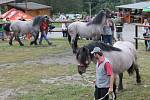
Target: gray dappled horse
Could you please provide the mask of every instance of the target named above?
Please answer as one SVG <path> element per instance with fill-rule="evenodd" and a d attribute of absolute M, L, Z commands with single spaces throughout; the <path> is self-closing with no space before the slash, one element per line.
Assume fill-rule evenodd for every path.
<path fill-rule="evenodd" d="M 76 53 L 77 49 L 78 45 L 77 47 L 78 36 L 80 36 L 82 38 L 94 38 L 94 40 L 100 39 L 99 38 L 104 32 L 103 33 L 103 28 L 106 22 L 107 18 L 110 18 L 111 14 L 112 13 L 108 10 L 103 10 L 101 11 L 100 11 L 96 17 L 90 22 L 89 23 L 83 22 L 79 22 L 79 21 L 71 23 L 68 27 L 68 40 L 73 50 L 73 53 Z"/>
<path fill-rule="evenodd" d="M 33 42 L 32 40 L 30 44 L 30 45 L 34 44 L 37 45 L 37 40 L 39 35 L 40 27 L 41 22 L 45 20 L 49 21 L 49 17 L 44 15 L 45 16 L 37 16 L 32 19 L 34 20 L 28 21 L 24 21 L 18 20 L 16 21 L 11 23 L 10 27 L 10 31 L 14 32 L 12 33 L 9 41 L 10 46 L 11 45 L 12 45 L 13 38 L 14 36 L 19 43 L 21 47 L 22 46 L 24 45 L 21 41 L 19 37 L 20 36 L 24 34 L 30 33 L 34 38 Z"/>
<path fill-rule="evenodd" d="M 141 83 L 141 79 L 140 77 L 139 70 L 137 62 L 137 56 L 135 47 L 131 42 L 125 41 L 118 41 L 112 46 L 105 44 L 101 42 L 94 42 L 82 47 L 77 51 L 76 58 L 79 64 L 78 67 L 78 71 L 81 75 L 86 72 L 86 68 L 88 68 L 88 67 L 91 62 L 92 61 L 96 63 L 96 60 L 94 59 L 94 55 L 91 54 L 91 52 L 94 48 L 95 47 L 100 47 L 102 50 L 104 54 L 110 61 L 111 62 L 113 71 L 115 75 L 119 74 L 119 81 L 118 90 L 122 90 L 123 88 L 122 82 L 123 74 L 124 71 L 128 71 L 129 74 L 133 74 L 134 70 L 136 73 L 136 79 L 137 83 Z"/>

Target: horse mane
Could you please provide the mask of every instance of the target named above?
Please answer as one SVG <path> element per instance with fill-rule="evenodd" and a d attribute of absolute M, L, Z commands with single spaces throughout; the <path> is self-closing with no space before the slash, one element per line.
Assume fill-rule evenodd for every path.
<path fill-rule="evenodd" d="M 93 42 L 85 46 L 84 47 L 88 48 L 90 52 L 95 48 L 93 47 L 99 47 L 103 50 L 102 51 L 112 52 L 110 51 L 123 51 L 121 49 L 114 47 L 110 45 L 108 45 L 102 42 L 98 41 L 97 42 Z"/>
<path fill-rule="evenodd" d="M 33 26 L 39 25 L 43 20 L 45 18 L 42 16 L 36 16 L 35 18 L 34 16 L 33 22 Z"/>
<path fill-rule="evenodd" d="M 91 22 L 87 23 L 87 25 L 96 24 L 98 25 L 102 23 L 103 17 L 106 17 L 106 14 L 104 10 L 103 10 L 98 13 L 98 14 Z"/>

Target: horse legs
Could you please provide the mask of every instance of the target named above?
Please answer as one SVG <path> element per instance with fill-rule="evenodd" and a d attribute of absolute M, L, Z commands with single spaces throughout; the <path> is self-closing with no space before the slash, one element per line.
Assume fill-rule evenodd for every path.
<path fill-rule="evenodd" d="M 71 44 L 73 51 L 74 55 L 77 51 L 78 45 L 77 46 L 78 36 L 77 34 L 75 37 L 71 39 Z"/>
<path fill-rule="evenodd" d="M 36 35 L 34 42 L 35 45 L 37 45 L 37 41 L 39 36 L 39 31 Z"/>
<path fill-rule="evenodd" d="M 24 46 L 24 45 L 21 41 L 19 37 L 19 35 L 15 36 L 15 37 L 19 43 L 21 45 L 19 46 Z"/>
<path fill-rule="evenodd" d="M 116 76 L 118 75 L 114 74 L 114 81 L 113 86 L 113 90 L 115 97 L 114 99 L 116 99 Z"/>
<path fill-rule="evenodd" d="M 141 78 L 139 72 L 139 68 L 138 64 L 133 65 L 135 66 L 134 69 L 135 67 L 136 77 L 136 81 L 137 83 L 141 83 Z"/>
<path fill-rule="evenodd" d="M 12 43 L 14 37 L 14 33 L 12 33 L 11 35 L 10 33 L 9 44 L 10 46 L 14 45 Z"/>
<path fill-rule="evenodd" d="M 39 31 L 37 34 L 33 34 L 34 39 L 35 40 L 31 41 L 30 45 L 34 45 L 33 44 L 37 45 L 37 40 L 39 36 Z"/>
<path fill-rule="evenodd" d="M 76 51 L 78 49 L 77 40 L 78 42 L 79 35 L 77 34 L 75 39 L 74 44 Z"/>
<path fill-rule="evenodd" d="M 119 76 L 119 80 L 118 91 L 123 90 L 122 77 L 123 79 L 123 73 L 120 73 Z"/>
<path fill-rule="evenodd" d="M 71 37 L 69 33 L 68 35 L 68 41 L 71 46 Z"/>

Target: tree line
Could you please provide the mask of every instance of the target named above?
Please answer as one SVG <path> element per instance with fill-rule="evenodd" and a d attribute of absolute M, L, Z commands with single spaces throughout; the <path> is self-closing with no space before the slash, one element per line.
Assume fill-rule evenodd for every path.
<path fill-rule="evenodd" d="M 89 14 L 89 11 L 91 7 L 91 11 L 93 15 L 99 12 L 101 9 L 108 8 L 112 10 L 116 10 L 115 6 L 122 5 L 122 4 L 126 4 L 135 2 L 144 1 L 149 1 L 147 0 L 16 0 L 16 2 L 25 2 L 25 1 L 29 2 L 33 2 L 40 3 L 46 5 L 52 6 L 53 10 L 53 12 L 54 14 L 63 12 L 64 13 L 85 13 Z"/>

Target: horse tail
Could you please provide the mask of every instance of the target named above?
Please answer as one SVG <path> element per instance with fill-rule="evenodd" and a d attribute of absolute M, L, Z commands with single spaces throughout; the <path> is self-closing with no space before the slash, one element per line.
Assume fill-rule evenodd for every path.
<path fill-rule="evenodd" d="M 67 32 L 68 36 L 67 34 L 68 38 L 69 44 L 71 44 L 71 37 L 67 29 Z"/>

